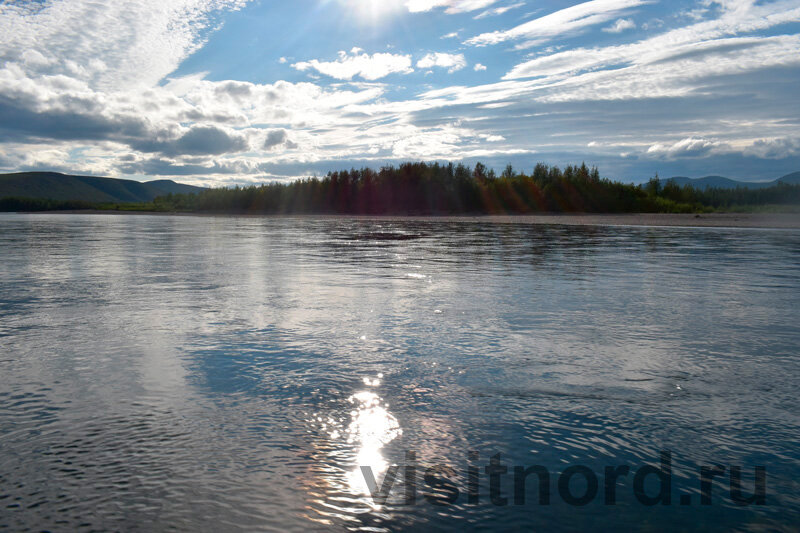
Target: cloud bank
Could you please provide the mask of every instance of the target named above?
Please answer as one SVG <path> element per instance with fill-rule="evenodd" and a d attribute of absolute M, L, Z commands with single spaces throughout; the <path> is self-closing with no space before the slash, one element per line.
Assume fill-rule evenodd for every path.
<path fill-rule="evenodd" d="M 395 28 L 414 28 L 428 21 L 435 32 L 426 43 L 402 29 L 373 42 L 368 53 L 358 48 L 350 31 L 335 39 L 322 32 L 309 53 L 293 59 L 296 46 L 257 47 L 245 61 L 236 61 L 253 35 L 240 35 L 223 47 L 221 27 L 231 12 L 250 8 L 268 15 L 274 7 L 237 0 L 180 0 L 158 3 L 135 0 L 105 4 L 86 0 L 47 0 L 40 3 L 6 4 L 0 12 L 0 59 L 0 167 L 6 171 L 47 168 L 102 175 L 175 176 L 194 183 L 241 183 L 298 177 L 335 168 L 412 159 L 483 160 L 491 165 L 527 166 L 541 159 L 558 164 L 582 159 L 611 169 L 612 177 L 645 179 L 653 171 L 673 168 L 691 174 L 759 171 L 762 179 L 800 168 L 799 112 L 795 94 L 800 78 L 800 8 L 794 0 L 697 0 L 689 13 L 676 13 L 668 4 L 642 0 L 592 0 L 554 10 L 553 4 L 480 0 L 407 0 Z M 214 63 L 202 51 L 224 54 L 225 61 Z"/>

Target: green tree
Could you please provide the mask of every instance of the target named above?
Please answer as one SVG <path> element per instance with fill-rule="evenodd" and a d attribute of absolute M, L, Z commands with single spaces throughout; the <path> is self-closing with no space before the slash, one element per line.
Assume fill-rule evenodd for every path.
<path fill-rule="evenodd" d="M 653 197 L 658 196 L 661 190 L 661 182 L 657 172 L 654 177 L 649 180 L 645 188 L 648 195 Z"/>
<path fill-rule="evenodd" d="M 487 175 L 487 168 L 482 162 L 477 162 L 474 168 L 473 176 L 478 179 L 485 179 Z"/>

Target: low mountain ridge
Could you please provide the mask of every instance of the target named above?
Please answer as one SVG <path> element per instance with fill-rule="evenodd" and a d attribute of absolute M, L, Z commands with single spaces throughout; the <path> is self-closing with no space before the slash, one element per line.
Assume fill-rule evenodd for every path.
<path fill-rule="evenodd" d="M 93 203 L 112 203 L 149 202 L 158 197 L 173 193 L 192 194 L 204 190 L 203 188 L 179 183 L 169 180 L 157 180 L 145 182 L 123 179 L 100 177 L 68 175 L 54 172 L 21 172 L 23 173 L 0 174 L 0 198 L 20 198 L 43 199 L 62 201 L 81 201 Z"/>
<path fill-rule="evenodd" d="M 731 188 L 741 187 L 751 189 L 765 188 L 777 185 L 778 183 L 795 184 L 800 184 L 800 172 L 794 172 L 777 179 L 765 182 L 755 182 L 739 181 L 721 176 L 707 176 L 699 178 L 691 178 L 680 176 L 669 178 L 659 180 L 664 184 L 671 181 L 680 186 L 690 185 L 694 188 L 704 190 L 710 188 Z"/>
<path fill-rule="evenodd" d="M 800 184 L 800 171 L 783 176 L 776 181 L 788 184 Z"/>

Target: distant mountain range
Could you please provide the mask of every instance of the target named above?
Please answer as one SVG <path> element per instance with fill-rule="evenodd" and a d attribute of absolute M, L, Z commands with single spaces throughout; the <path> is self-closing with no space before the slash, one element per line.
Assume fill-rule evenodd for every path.
<path fill-rule="evenodd" d="M 170 193 L 181 193 L 188 194 L 200 192 L 203 188 L 179 183 L 169 180 L 158 180 L 143 182 L 131 180 L 111 178 L 68 175 L 52 172 L 22 172 L 24 173 L 0 174 L 0 198 L 22 198 L 45 199 L 61 201 L 81 201 L 95 203 L 111 203 L 148 202 L 159 196 L 163 196 Z"/>
<path fill-rule="evenodd" d="M 753 182 L 737 181 L 721 176 L 708 176 L 694 179 L 686 177 L 663 178 L 659 181 L 665 183 L 672 181 L 681 186 L 690 185 L 696 189 L 719 188 L 731 188 L 742 187 L 752 189 L 764 188 L 777 185 L 778 183 L 795 184 L 800 184 L 800 172 L 796 172 L 768 182 Z"/>

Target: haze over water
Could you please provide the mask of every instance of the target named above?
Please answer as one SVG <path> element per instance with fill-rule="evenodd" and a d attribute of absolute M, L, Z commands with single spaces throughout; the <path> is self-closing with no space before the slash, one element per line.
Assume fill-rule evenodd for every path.
<path fill-rule="evenodd" d="M 792 530 L 800 513 L 800 423 L 797 384 L 800 373 L 800 232 L 792 230 L 535 226 L 465 222 L 303 218 L 28 215 L 3 214 L 0 225 L 0 530 L 319 530 L 409 530 L 416 527 L 579 530 L 585 527 L 654 530 L 669 522 L 672 529 Z M 464 491 L 469 451 L 479 452 L 481 468 L 497 452 L 508 466 L 543 464 L 553 473 L 553 504 L 539 507 L 533 486 L 526 506 L 513 505 L 513 484 L 507 475 L 503 493 L 512 500 L 506 508 L 490 504 L 483 473 L 481 503 L 469 504 Z M 403 483 L 399 480 L 386 506 L 371 500 L 358 466 L 369 465 L 380 479 L 391 464 L 404 464 L 406 451 L 414 451 L 421 467 L 441 465 L 463 494 L 452 506 L 434 506 L 421 495 L 416 505 L 403 505 Z M 673 452 L 673 505 L 645 507 L 634 498 L 630 479 L 617 488 L 617 506 L 603 505 L 602 473 L 605 466 L 657 464 L 661 450 Z M 714 464 L 743 466 L 745 494 L 751 492 L 754 466 L 766 466 L 768 505 L 738 507 L 726 497 L 727 478 L 714 486 L 714 505 L 700 506 L 697 467 Z M 571 465 L 586 465 L 601 478 L 600 496 L 582 508 L 559 500 L 555 476 Z M 691 494 L 692 505 L 678 505 L 679 494 Z"/>

